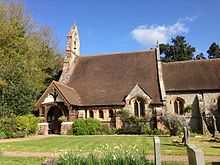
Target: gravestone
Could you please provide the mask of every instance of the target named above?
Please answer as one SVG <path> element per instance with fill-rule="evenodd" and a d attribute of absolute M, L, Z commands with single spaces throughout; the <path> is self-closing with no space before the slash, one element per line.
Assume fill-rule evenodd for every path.
<path fill-rule="evenodd" d="M 161 165 L 161 160 L 160 145 L 160 140 L 158 136 L 154 136 L 154 164 L 157 165 Z"/>
<path fill-rule="evenodd" d="M 204 155 L 203 151 L 194 144 L 189 144 L 188 146 L 187 144 L 187 149 L 188 159 L 189 165 L 205 165 L 205 162 Z"/>
<path fill-rule="evenodd" d="M 184 143 L 185 146 L 189 144 L 190 142 L 190 133 L 188 129 L 186 128 L 188 127 L 184 127 L 183 130 L 184 134 L 183 138 L 182 143 Z"/>
<path fill-rule="evenodd" d="M 213 137 L 219 136 L 220 135 L 218 130 L 217 129 L 217 125 L 215 116 L 213 114 L 213 120 L 214 130 Z"/>

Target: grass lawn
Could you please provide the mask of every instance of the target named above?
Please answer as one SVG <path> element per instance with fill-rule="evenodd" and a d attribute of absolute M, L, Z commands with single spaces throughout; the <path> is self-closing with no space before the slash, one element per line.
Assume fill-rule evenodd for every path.
<path fill-rule="evenodd" d="M 28 157 L 30 158 L 22 157 L 1 157 L 0 155 L 0 164 L 3 165 L 41 165 L 43 159 L 42 158 L 38 158 Z"/>
<path fill-rule="evenodd" d="M 80 152 L 84 153 L 93 152 L 115 151 L 119 150 L 120 151 L 128 151 L 138 153 L 153 154 L 153 138 L 144 136 L 61 136 L 59 137 L 50 137 L 39 139 L 25 141 L 5 143 L 0 143 L 0 151 L 33 151 L 60 152 L 68 150 L 71 150 L 75 152 Z M 186 148 L 182 146 L 177 144 L 173 144 L 172 141 L 175 140 L 181 141 L 181 139 L 174 137 L 160 137 L 161 143 L 161 150 L 162 154 L 178 154 L 176 155 L 186 154 Z M 191 143 L 196 143 L 199 147 L 203 149 L 205 155 L 220 155 L 220 143 L 213 143 L 204 141 L 211 137 L 205 137 L 201 138 L 191 138 Z"/>
<path fill-rule="evenodd" d="M 131 152 L 138 152 L 148 154 L 153 154 L 153 138 L 144 136 L 61 136 L 59 137 L 50 137 L 42 139 L 38 139 L 25 141 L 5 143 L 0 143 L 0 150 L 5 151 L 9 150 L 12 151 L 39 151 L 56 152 L 60 152 L 68 150 L 72 150 L 76 152 L 91 152 L 95 151 L 95 152 L 111 150 L 110 151 L 118 150 L 125 151 L 129 150 Z M 161 142 L 162 144 L 161 148 L 163 154 L 186 154 L 186 151 L 184 147 L 182 147 L 171 145 L 173 138 L 167 137 L 160 137 Z"/>

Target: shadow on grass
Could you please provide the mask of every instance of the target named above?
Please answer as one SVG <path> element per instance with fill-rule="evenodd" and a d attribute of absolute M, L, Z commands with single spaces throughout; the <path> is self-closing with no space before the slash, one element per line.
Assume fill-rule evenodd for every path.
<path fill-rule="evenodd" d="M 170 144 L 162 144 L 162 146 L 167 146 L 180 147 L 184 148 L 185 147 L 184 144 L 180 143 L 172 143 Z"/>
<path fill-rule="evenodd" d="M 211 162 L 211 165 L 220 165 L 220 162 Z"/>

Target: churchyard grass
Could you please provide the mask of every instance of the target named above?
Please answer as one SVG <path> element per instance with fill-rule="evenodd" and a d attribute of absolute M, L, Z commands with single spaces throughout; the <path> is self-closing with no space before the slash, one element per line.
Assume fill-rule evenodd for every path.
<path fill-rule="evenodd" d="M 0 164 L 3 165 L 41 165 L 43 158 L 27 157 L 4 157 L 0 156 Z"/>
<path fill-rule="evenodd" d="M 52 152 L 56 152 L 73 151 L 77 153 L 82 153 L 101 152 L 119 150 L 123 151 L 127 151 L 136 153 L 153 154 L 153 137 L 147 136 L 57 136 L 51 137 L 49 136 L 45 138 L 31 140 L 14 142 L 6 143 L 0 143 L 0 151 L 29 151 Z M 161 146 L 161 153 L 164 154 L 186 155 L 186 148 L 180 144 L 174 142 L 176 141 L 180 142 L 182 138 L 176 137 L 160 136 Z M 205 155 L 220 155 L 219 148 L 220 150 L 220 143 L 207 142 L 208 139 L 211 139 L 211 137 L 205 137 L 200 138 L 191 138 L 191 142 L 196 144 L 204 151 Z"/>

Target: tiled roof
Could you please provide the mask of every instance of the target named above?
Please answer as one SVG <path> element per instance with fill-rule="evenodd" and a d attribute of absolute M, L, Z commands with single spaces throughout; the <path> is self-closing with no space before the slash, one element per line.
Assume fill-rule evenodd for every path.
<path fill-rule="evenodd" d="M 175 62 L 163 63 L 162 66 L 162 70 L 165 88 L 166 91 L 179 91 L 200 90 L 220 90 L 220 59 L 212 59 L 210 60 L 203 60 L 189 61 Z"/>
<path fill-rule="evenodd" d="M 134 87 L 137 83 L 149 94 L 152 99 L 152 103 L 161 103 L 159 86 L 158 82 L 157 67 L 156 60 L 155 49 L 147 51 L 132 52 L 126 53 L 118 53 L 105 55 L 87 56 L 81 56 L 77 58 L 75 69 L 67 86 L 73 88 L 78 94 L 81 100 L 80 105 L 88 106 L 93 105 L 122 105 L 124 104 L 123 100 L 129 93 Z M 70 96 L 66 90 L 66 95 Z"/>

